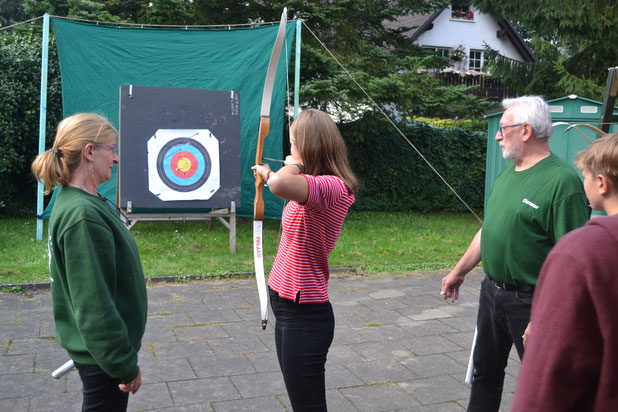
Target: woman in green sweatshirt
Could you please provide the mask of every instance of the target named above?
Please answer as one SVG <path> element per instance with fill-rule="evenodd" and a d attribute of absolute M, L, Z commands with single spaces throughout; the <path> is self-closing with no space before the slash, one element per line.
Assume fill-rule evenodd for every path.
<path fill-rule="evenodd" d="M 53 147 L 36 158 L 32 165 L 34 176 L 45 185 L 46 194 L 55 186 L 60 186 L 49 223 L 48 247 L 53 309 L 58 341 L 66 350 L 78 369 L 83 386 L 83 410 L 126 411 L 129 393 L 135 393 L 141 385 L 141 374 L 138 364 L 138 353 L 145 328 L 147 311 L 147 293 L 137 245 L 129 230 L 112 209 L 115 205 L 98 194 L 97 187 L 111 177 L 113 166 L 119 162 L 116 151 L 117 131 L 104 117 L 90 113 L 80 113 L 64 119 L 59 125 Z"/>

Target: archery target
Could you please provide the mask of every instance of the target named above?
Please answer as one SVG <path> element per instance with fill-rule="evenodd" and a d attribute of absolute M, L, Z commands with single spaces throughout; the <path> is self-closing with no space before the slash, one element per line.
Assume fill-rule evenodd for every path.
<path fill-rule="evenodd" d="M 149 191 L 162 200 L 208 200 L 219 188 L 220 179 L 219 168 L 219 142 L 208 129 L 194 130 L 159 129 L 148 141 Z"/>
<path fill-rule="evenodd" d="M 211 170 L 211 162 L 209 154 L 202 144 L 191 138 L 177 138 L 166 143 L 160 151 L 157 157 L 157 171 L 161 179 L 168 187 L 181 192 L 190 192 L 202 186 L 207 180 Z"/>

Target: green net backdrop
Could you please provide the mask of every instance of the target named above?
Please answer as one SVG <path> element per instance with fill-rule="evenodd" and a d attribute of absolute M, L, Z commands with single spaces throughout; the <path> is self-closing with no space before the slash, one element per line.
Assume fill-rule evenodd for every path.
<path fill-rule="evenodd" d="M 240 91 L 241 127 L 241 206 L 236 209 L 239 216 L 252 216 L 255 191 L 254 178 L 251 167 L 254 163 L 260 116 L 260 109 L 266 72 L 279 25 L 229 29 L 179 29 L 106 26 L 52 18 L 53 27 L 57 43 L 62 82 L 63 113 L 65 117 L 80 112 L 94 112 L 104 115 L 117 127 L 119 115 L 119 87 L 124 84 L 130 85 Z M 264 156 L 282 159 L 282 148 L 287 75 L 296 22 L 289 21 L 286 28 L 286 42 L 282 53 L 274 86 L 271 110 L 270 134 L 264 143 Z M 265 218 L 277 218 L 281 216 L 282 203 L 265 188 Z M 116 202 L 116 169 L 111 180 L 100 186 L 99 193 Z M 53 196 L 44 213 L 44 217 L 49 217 L 53 203 Z"/>

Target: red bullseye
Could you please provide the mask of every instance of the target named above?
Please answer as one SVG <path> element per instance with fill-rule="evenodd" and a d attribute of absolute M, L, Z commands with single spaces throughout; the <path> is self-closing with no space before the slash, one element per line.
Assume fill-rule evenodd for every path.
<path fill-rule="evenodd" d="M 173 155 L 171 162 L 171 169 L 175 175 L 181 178 L 188 178 L 194 175 L 198 168 L 198 162 L 195 156 L 191 153 L 187 151 L 181 151 Z"/>

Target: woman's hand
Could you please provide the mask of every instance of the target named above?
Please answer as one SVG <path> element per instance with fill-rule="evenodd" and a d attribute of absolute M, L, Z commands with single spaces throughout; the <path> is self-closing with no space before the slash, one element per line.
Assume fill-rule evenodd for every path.
<path fill-rule="evenodd" d="M 118 385 L 120 390 L 124 392 L 130 392 L 133 394 L 135 394 L 141 386 L 142 381 L 141 378 L 141 369 L 138 373 L 137 377 L 131 382 L 127 384 L 120 384 Z"/>
<path fill-rule="evenodd" d="M 297 159 L 296 159 L 290 154 L 291 155 L 287 155 L 285 161 L 284 159 L 284 163 L 285 165 L 296 164 L 301 163 L 301 161 Z"/>
<path fill-rule="evenodd" d="M 304 173 L 304 166 L 300 160 L 295 158 L 291 155 L 287 155 L 285 160 L 284 162 L 285 166 L 291 166 L 290 171 L 294 174 L 299 174 Z"/>
<path fill-rule="evenodd" d="M 263 181 L 268 183 L 268 187 L 273 194 L 278 197 L 285 200 L 292 200 L 301 203 L 306 203 L 308 196 L 308 185 L 307 181 L 304 177 L 298 175 L 304 172 L 304 166 L 296 159 L 290 155 L 286 157 L 284 168 L 280 168 L 277 172 L 273 172 L 268 165 L 255 165 L 252 167 L 254 174 L 258 174 L 262 177 Z"/>
<path fill-rule="evenodd" d="M 268 175 L 269 171 L 271 171 L 269 165 L 265 164 L 258 164 L 251 167 L 254 172 L 254 176 L 256 176 L 259 174 L 262 180 L 266 182 Z"/>

